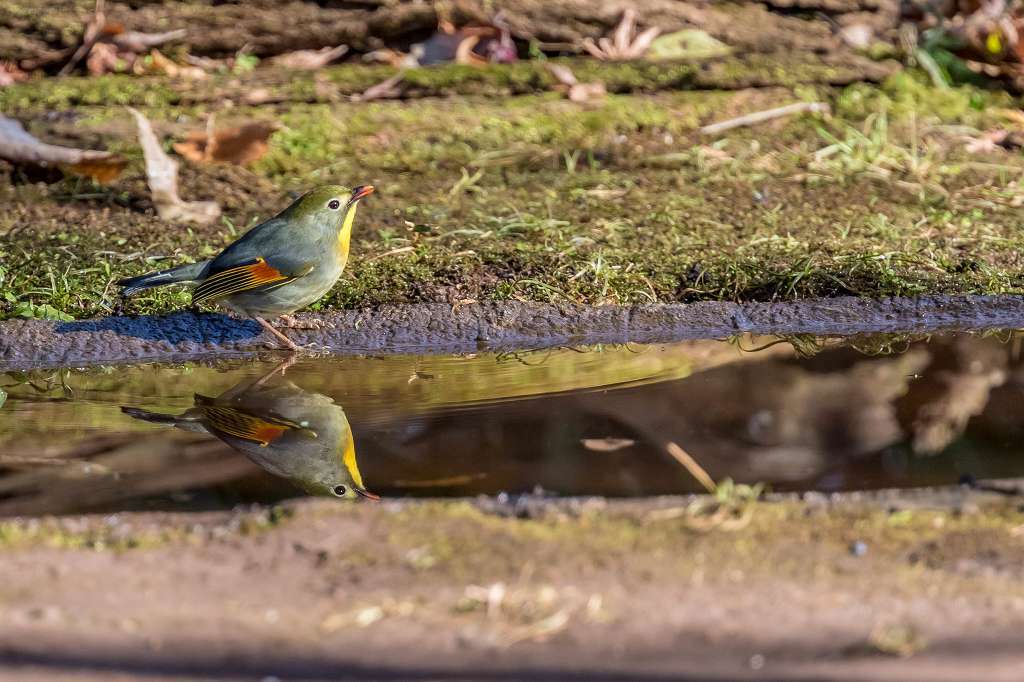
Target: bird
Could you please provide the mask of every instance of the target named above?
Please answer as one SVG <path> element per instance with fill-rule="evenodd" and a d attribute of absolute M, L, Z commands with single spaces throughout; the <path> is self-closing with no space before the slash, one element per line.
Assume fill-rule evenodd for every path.
<path fill-rule="evenodd" d="M 173 284 L 194 285 L 192 304 L 215 303 L 237 314 L 252 318 L 290 350 L 296 351 L 300 348 L 266 318 L 277 318 L 289 328 L 319 328 L 323 324 L 316 320 L 303 325 L 290 315 L 322 298 L 337 282 L 348 260 L 352 228 L 359 201 L 375 191 L 373 185 L 361 185 L 349 190 L 342 186 L 328 185 L 309 191 L 275 216 L 255 226 L 211 259 L 120 280 L 116 283 L 126 298 L 146 289 Z"/>
<path fill-rule="evenodd" d="M 187 431 L 209 433 L 274 475 L 285 478 L 309 494 L 351 499 L 360 498 L 379 500 L 379 496 L 366 489 L 359 469 L 351 427 L 343 409 L 328 396 L 306 390 L 282 377 L 287 361 L 260 378 L 243 380 L 214 398 L 195 393 L 193 407 L 178 415 L 161 413 L 130 406 L 121 406 L 122 412 L 136 419 L 152 423 L 168 425 Z"/>

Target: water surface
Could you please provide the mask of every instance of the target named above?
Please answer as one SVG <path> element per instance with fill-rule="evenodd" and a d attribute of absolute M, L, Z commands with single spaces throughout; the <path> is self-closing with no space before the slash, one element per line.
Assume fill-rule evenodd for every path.
<path fill-rule="evenodd" d="M 0 515 L 135 509 L 205 509 L 312 494 L 350 498 L 469 495 L 542 491 L 554 495 L 637 496 L 701 491 L 693 473 L 671 454 L 675 443 L 715 480 L 768 483 L 773 489 L 834 491 L 953 484 L 965 477 L 996 478 L 1024 476 L 1020 447 L 1024 409 L 1024 376 L 1018 335 L 1006 333 L 940 335 L 920 339 L 878 335 L 843 341 L 806 338 L 696 341 L 668 345 L 574 348 L 494 355 L 301 358 L 289 367 L 278 362 L 234 362 L 206 365 L 152 365 L 0 375 L 6 401 L 0 409 Z"/>

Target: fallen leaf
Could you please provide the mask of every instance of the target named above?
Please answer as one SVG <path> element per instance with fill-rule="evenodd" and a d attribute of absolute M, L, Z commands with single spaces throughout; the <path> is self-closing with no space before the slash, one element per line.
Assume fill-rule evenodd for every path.
<path fill-rule="evenodd" d="M 83 159 L 82 161 L 66 166 L 74 174 L 91 178 L 101 184 L 109 184 L 117 179 L 126 166 L 126 161 L 118 156 L 102 159 Z"/>
<path fill-rule="evenodd" d="M 478 66 L 490 63 L 510 63 L 518 60 L 517 50 L 509 29 L 498 13 L 492 24 L 466 26 L 456 29 L 450 22 L 444 21 L 440 22 L 438 30 L 424 42 L 411 45 L 409 57 L 416 61 L 414 65 L 423 66 L 449 62 Z"/>
<path fill-rule="evenodd" d="M 268 61 L 274 66 L 297 70 L 317 70 L 346 54 L 349 50 L 348 45 L 339 45 L 333 48 L 327 47 L 317 50 L 300 50 L 279 55 Z"/>
<path fill-rule="evenodd" d="M 965 145 L 965 150 L 969 153 L 975 154 L 982 153 L 990 153 L 995 151 L 1001 149 L 1009 134 L 1007 130 L 1001 129 L 995 129 L 986 131 L 976 138 L 969 138 Z"/>
<path fill-rule="evenodd" d="M 648 55 L 651 59 L 661 60 L 682 59 L 702 60 L 727 55 L 733 51 L 730 47 L 704 31 L 696 29 L 686 29 L 659 36 L 651 43 Z"/>
<path fill-rule="evenodd" d="M 553 74 L 570 101 L 577 102 L 583 102 L 593 99 L 603 98 L 606 94 L 605 85 L 601 82 L 579 83 L 572 71 L 564 65 L 548 63 L 548 69 Z"/>
<path fill-rule="evenodd" d="M 120 31 L 110 37 L 109 41 L 121 49 L 129 52 L 140 53 L 155 47 L 184 38 L 188 32 L 184 29 L 177 29 L 159 33 L 149 33 L 134 31 Z"/>
<path fill-rule="evenodd" d="M 91 76 L 99 76 L 110 73 L 114 73 L 126 70 L 129 60 L 121 56 L 116 46 L 109 43 L 96 43 L 91 49 L 86 60 L 86 69 Z M 134 63 L 134 54 L 130 60 Z"/>
<path fill-rule="evenodd" d="M 175 62 L 156 49 L 152 49 L 146 60 L 136 60 L 133 70 L 140 75 L 149 72 L 163 73 L 173 78 L 182 78 L 188 80 L 202 80 L 208 78 L 209 74 L 201 67 L 193 65 L 183 65 Z"/>
<path fill-rule="evenodd" d="M 275 122 L 258 121 L 214 132 L 211 140 L 208 132 L 196 131 L 190 133 L 185 141 L 173 145 L 174 150 L 186 159 L 198 163 L 229 163 L 239 165 L 245 165 L 259 159 L 267 152 L 269 136 L 281 127 Z"/>
<path fill-rule="evenodd" d="M 396 68 L 412 68 L 420 65 L 418 60 L 414 55 L 405 53 L 391 49 L 385 48 L 372 51 L 363 56 L 363 61 L 371 63 L 382 63 L 390 65 Z"/>
<path fill-rule="evenodd" d="M 15 164 L 27 164 L 46 168 L 57 167 L 79 175 L 90 177 L 101 183 L 110 182 L 120 174 L 126 165 L 126 160 L 119 156 L 110 152 L 88 150 L 45 144 L 28 133 L 19 121 L 0 116 L 0 157 Z"/>
<path fill-rule="evenodd" d="M 221 209 L 217 203 L 208 201 L 188 202 L 181 199 L 178 193 L 178 163 L 169 157 L 163 150 L 147 118 L 135 109 L 129 108 L 137 123 L 140 143 L 144 153 L 147 177 L 154 204 L 161 219 L 171 222 L 181 221 L 207 225 L 220 217 Z"/>
<path fill-rule="evenodd" d="M 459 64 L 475 66 L 485 66 L 489 61 L 484 57 L 473 52 L 474 47 L 479 43 L 481 37 L 474 35 L 469 35 L 459 42 L 456 48 L 454 61 Z"/>
<path fill-rule="evenodd" d="M 68 62 L 59 70 L 59 75 L 68 75 L 82 59 L 86 58 L 102 35 L 106 22 L 104 10 L 105 0 L 96 0 L 95 10 L 92 19 L 87 23 L 83 32 L 82 42 L 72 55 Z"/>
<path fill-rule="evenodd" d="M 577 102 L 584 102 L 593 99 L 598 99 L 603 98 L 606 94 L 606 89 L 604 84 L 600 82 L 578 84 L 570 87 L 568 91 L 568 97 L 570 101 Z"/>
<path fill-rule="evenodd" d="M 848 46 L 854 49 L 865 50 L 870 47 L 875 38 L 875 34 L 874 30 L 870 25 L 862 23 L 855 23 L 846 26 L 839 30 L 838 37 Z"/>
<path fill-rule="evenodd" d="M 628 8 L 624 10 L 623 15 L 612 37 L 600 37 L 596 43 L 591 38 L 585 38 L 582 43 L 582 48 L 597 59 L 606 60 L 629 60 L 642 58 L 660 33 L 660 29 L 656 27 L 651 27 L 637 35 L 637 16 L 635 10 Z"/>
<path fill-rule="evenodd" d="M 582 439 L 581 442 L 586 449 L 596 452 L 613 452 L 630 447 L 634 446 L 636 441 L 632 439 L 607 437 L 605 438 L 598 438 Z"/>
<path fill-rule="evenodd" d="M 28 75 L 16 65 L 7 61 L 0 61 L 0 87 L 9 86 L 19 82 L 22 82 L 28 79 Z"/>

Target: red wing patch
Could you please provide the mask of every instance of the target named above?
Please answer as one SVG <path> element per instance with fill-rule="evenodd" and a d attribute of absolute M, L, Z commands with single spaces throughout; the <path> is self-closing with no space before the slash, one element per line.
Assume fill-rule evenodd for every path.
<path fill-rule="evenodd" d="M 290 431 L 303 429 L 298 425 L 289 421 L 268 416 L 264 417 L 255 416 L 233 408 L 225 406 L 210 405 L 202 408 L 208 427 L 217 434 L 226 435 L 256 443 L 261 447 L 265 447 Z"/>
<path fill-rule="evenodd" d="M 292 278 L 284 274 L 269 264 L 262 258 L 258 258 L 253 261 L 226 269 L 209 277 L 201 283 L 193 293 L 192 301 L 196 304 L 220 299 L 237 293 L 262 287 L 272 284 L 284 283 Z"/>

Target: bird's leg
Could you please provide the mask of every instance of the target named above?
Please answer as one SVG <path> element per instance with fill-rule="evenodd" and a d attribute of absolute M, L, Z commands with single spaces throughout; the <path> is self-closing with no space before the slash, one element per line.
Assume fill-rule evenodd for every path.
<path fill-rule="evenodd" d="M 254 319 L 269 332 L 284 344 L 289 349 L 292 351 L 298 351 L 299 347 L 285 335 L 264 319 L 258 316 L 254 316 Z"/>
<path fill-rule="evenodd" d="M 268 373 L 256 381 L 252 386 L 257 387 L 261 386 L 264 384 L 277 374 L 285 375 L 286 370 L 296 363 L 299 355 L 293 354 L 287 357 L 284 361 L 280 363 Z"/>
<path fill-rule="evenodd" d="M 334 325 L 319 319 L 300 320 L 289 314 L 279 315 L 278 322 L 288 328 L 294 329 L 319 330 L 326 328 L 334 328 Z"/>

